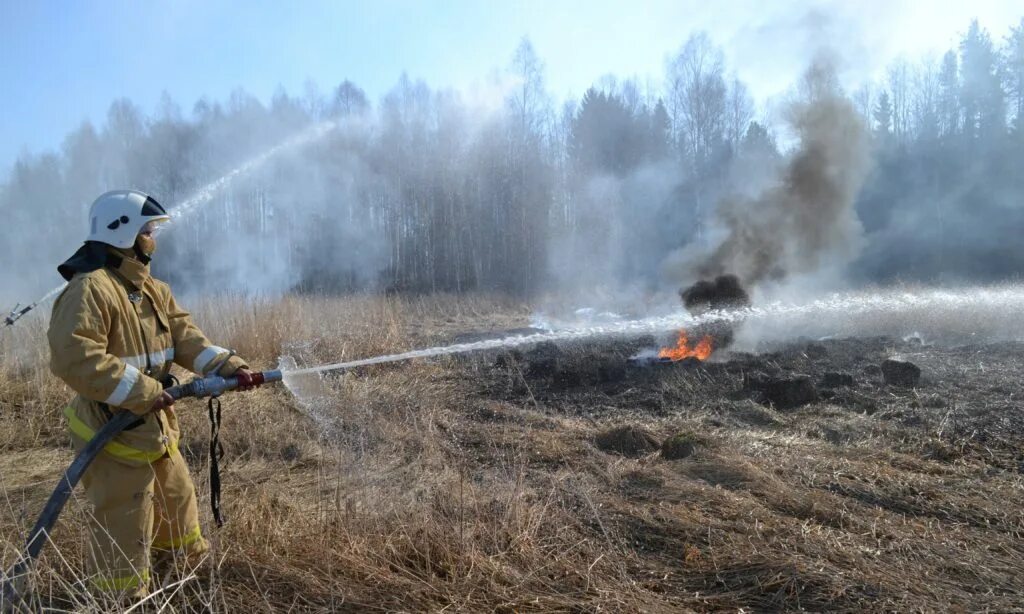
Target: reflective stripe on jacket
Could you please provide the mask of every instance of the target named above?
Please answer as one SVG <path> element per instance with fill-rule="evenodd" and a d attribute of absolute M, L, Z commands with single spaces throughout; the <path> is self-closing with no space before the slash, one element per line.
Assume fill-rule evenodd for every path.
<path fill-rule="evenodd" d="M 152 463 L 163 456 L 163 451 L 154 451 L 148 452 L 128 446 L 114 439 L 104 447 L 104 451 L 118 459 L 138 463 Z M 71 433 L 84 443 L 90 441 L 97 432 L 79 418 L 78 414 L 72 406 L 67 406 L 64 411 Z M 170 453 L 177 448 L 177 441 L 169 440 L 167 452 Z"/>
<path fill-rule="evenodd" d="M 48 333 L 52 371 L 79 395 L 68 407 L 69 425 L 78 442 L 87 441 L 109 418 L 112 413 L 125 409 L 144 416 L 142 424 L 119 435 L 105 451 L 124 460 L 145 462 L 161 456 L 177 443 L 179 434 L 177 421 L 173 411 L 146 413 L 163 391 L 160 382 L 169 372 L 172 362 L 204 375 L 228 355 L 227 350 L 211 344 L 192 322 L 190 315 L 177 304 L 166 284 L 151 277 L 148 266 L 113 249 L 106 267 L 74 275 L 54 306 Z M 221 369 L 222 376 L 246 366 L 241 358 L 232 356 Z"/>

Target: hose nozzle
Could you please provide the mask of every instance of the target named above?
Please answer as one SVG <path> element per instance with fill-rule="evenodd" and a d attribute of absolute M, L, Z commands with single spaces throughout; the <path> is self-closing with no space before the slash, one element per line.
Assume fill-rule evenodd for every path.
<path fill-rule="evenodd" d="M 214 375 L 203 378 L 197 378 L 186 384 L 171 387 L 166 390 L 175 400 L 191 397 L 197 398 L 212 397 L 217 397 L 228 391 L 238 388 L 239 382 L 237 377 L 223 377 Z M 282 373 L 279 369 L 260 372 L 255 372 L 251 374 L 252 383 L 257 386 L 267 383 L 282 381 Z"/>
<path fill-rule="evenodd" d="M 34 308 L 36 304 L 32 304 L 22 308 L 19 302 L 4 319 L 4 324 L 7 326 L 11 326 L 23 316 Z"/>

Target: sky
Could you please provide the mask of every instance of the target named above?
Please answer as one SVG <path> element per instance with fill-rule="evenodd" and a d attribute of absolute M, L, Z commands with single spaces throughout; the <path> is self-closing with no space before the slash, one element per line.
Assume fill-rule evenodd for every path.
<path fill-rule="evenodd" d="M 188 113 L 198 98 L 223 100 L 239 86 L 265 102 L 280 88 L 301 96 L 312 82 L 325 94 L 343 80 L 350 79 L 376 100 L 387 92 L 404 72 L 433 86 L 482 91 L 509 62 L 522 37 L 528 37 L 545 66 L 546 85 L 558 100 L 578 95 L 605 74 L 638 78 L 656 88 L 662 83 L 666 58 L 680 48 L 690 34 L 704 29 L 725 52 L 728 65 L 760 101 L 786 93 L 798 77 L 814 49 L 826 43 L 843 59 L 841 78 L 850 89 L 883 76 L 886 65 L 900 57 L 938 56 L 955 45 L 973 17 L 998 40 L 1024 16 L 1024 5 L 1017 0 L 725 0 L 710 2 L 699 0 L 433 0 L 296 1 L 155 0 L 145 1 L 0 0 L 0 181 L 18 157 L 59 150 L 64 136 L 87 120 L 100 127 L 111 101 L 125 96 L 152 114 L 165 91 Z"/>

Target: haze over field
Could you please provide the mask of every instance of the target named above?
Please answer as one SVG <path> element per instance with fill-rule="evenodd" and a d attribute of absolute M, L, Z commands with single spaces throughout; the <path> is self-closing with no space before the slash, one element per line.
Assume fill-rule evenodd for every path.
<path fill-rule="evenodd" d="M 1019 611 L 1024 599 L 1024 507 L 1024 437 L 1024 318 L 1024 8 L 1020 1 L 904 0 L 586 0 L 305 0 L 298 2 L 0 2 L 0 309 L 39 300 L 6 318 L 0 345 L 0 611 L 16 591 L 29 611 L 297 611 L 699 611 Z M 213 344 L 205 349 L 152 299 L 153 327 L 170 322 L 174 335 L 124 329 L 99 289 L 57 314 L 77 312 L 69 341 L 46 316 L 64 286 L 55 269 L 86 237 L 86 210 L 99 193 L 125 187 L 150 192 L 175 218 L 158 231 L 155 269 Z M 223 347 L 254 369 L 256 388 L 196 400 L 165 391 L 137 431 L 98 441 L 131 415 L 101 423 L 150 392 L 167 368 L 182 383 Z M 157 525 L 117 526 L 118 543 L 143 545 L 115 574 L 91 575 L 90 514 L 105 527 L 115 508 Z M 123 481 L 111 462 L 91 467 L 57 520 L 58 502 L 91 453 L 120 456 L 133 467 Z M 28 568 L 22 555 L 29 532 L 46 536 L 43 554 Z M 214 375 L 177 390 L 208 393 L 230 385 Z M 199 498 L 199 534 L 189 506 L 168 504 L 172 492 Z M 91 443 L 73 463 L 68 429 Z M 153 590 L 134 605 L 119 588 Z"/>
<path fill-rule="evenodd" d="M 500 52 L 472 54 L 490 66 L 467 78 L 467 62 L 426 68 L 408 43 L 391 49 L 418 69 L 386 87 L 350 55 L 326 71 L 323 57 L 290 67 L 293 73 L 331 74 L 330 81 L 267 92 L 264 80 L 240 68 L 236 90 L 199 72 L 194 80 L 209 87 L 182 101 L 166 92 L 155 101 L 159 75 L 139 65 L 147 90 L 109 92 L 106 112 L 68 132 L 55 154 L 35 138 L 0 181 L 0 209 L 6 222 L 0 253 L 0 298 L 6 303 L 31 300 L 59 282 L 54 267 L 82 241 L 87 204 L 106 189 L 132 187 L 148 191 L 172 210 L 207 185 L 297 134 L 319 131 L 302 146 L 285 148 L 234 177 L 162 235 L 156 271 L 182 291 L 275 294 L 291 291 L 500 291 L 533 299 L 544 294 L 629 296 L 637 305 L 707 275 L 735 272 L 747 283 L 787 283 L 811 275 L 822 288 L 908 281 L 949 283 L 1015 279 L 1024 262 L 1021 166 L 1024 162 L 1024 19 L 996 2 L 967 13 L 958 5 L 926 11 L 906 2 L 871 16 L 840 4 L 794 3 L 764 11 L 742 11 L 730 19 L 698 9 L 669 35 L 659 28 L 620 49 L 635 62 L 627 67 L 596 48 L 599 31 L 575 40 L 569 27 L 557 46 L 526 3 L 508 20 L 529 34 Z M 33 21 L 32 9 L 6 7 L 13 23 Z M 193 36 L 185 12 L 174 19 L 184 41 Z M 25 124 L 41 123 L 40 112 L 18 107 Z M 570 40 L 595 53 L 563 53 Z M 600 5 L 576 27 L 613 9 Z M 398 31 L 374 22 L 384 41 Z M 154 40 L 170 45 L 167 23 Z M 362 55 L 373 65 L 379 53 L 369 46 Z M 257 25 L 245 21 L 239 28 L 243 38 Z M 322 44 L 307 30 L 309 51 Z M 122 6 L 115 18 L 138 17 Z M 645 22 L 634 14 L 621 27 Z M 62 116 L 77 103 L 64 98 Z M 654 2 L 650 15 L 670 10 Z M 282 39 L 300 46 L 289 30 Z M 345 78 L 362 73 L 369 83 Z"/>

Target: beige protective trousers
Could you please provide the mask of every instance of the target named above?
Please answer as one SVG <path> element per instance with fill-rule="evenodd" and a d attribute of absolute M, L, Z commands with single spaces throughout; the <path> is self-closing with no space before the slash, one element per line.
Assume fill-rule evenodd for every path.
<path fill-rule="evenodd" d="M 93 587 L 101 591 L 141 595 L 147 593 L 151 570 L 151 551 L 167 556 L 178 555 L 193 563 L 209 548 L 200 531 L 195 490 L 185 461 L 175 447 L 152 463 L 121 460 L 105 452 L 100 454 L 83 475 L 82 482 L 88 499 L 94 508 L 90 522 L 92 534 L 88 556 L 88 569 Z"/>

